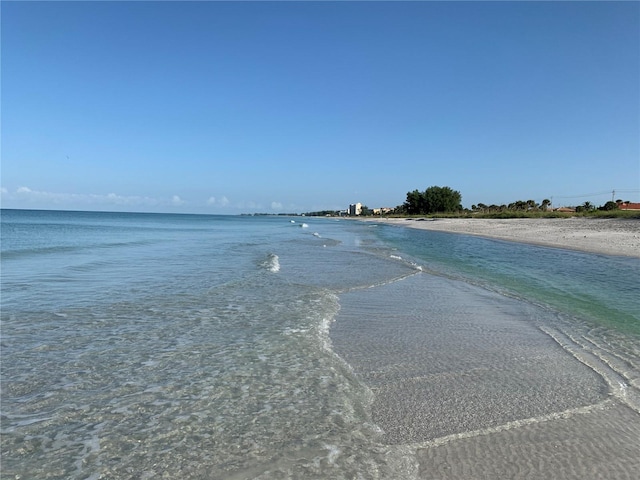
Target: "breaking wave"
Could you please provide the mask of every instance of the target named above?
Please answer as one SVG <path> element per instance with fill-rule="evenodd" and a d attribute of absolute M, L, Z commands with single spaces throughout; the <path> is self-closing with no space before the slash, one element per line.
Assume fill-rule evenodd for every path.
<path fill-rule="evenodd" d="M 261 266 L 265 269 L 273 273 L 276 273 L 280 271 L 280 266 L 279 259 L 278 255 L 272 253 L 267 256 L 267 258 L 262 262 Z"/>

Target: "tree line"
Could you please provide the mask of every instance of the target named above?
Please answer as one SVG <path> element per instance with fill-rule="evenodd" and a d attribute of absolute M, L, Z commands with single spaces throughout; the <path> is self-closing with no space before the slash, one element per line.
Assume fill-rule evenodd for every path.
<path fill-rule="evenodd" d="M 417 215 L 439 213 L 455 213 L 463 210 L 461 203 L 462 197 L 459 191 L 455 191 L 449 187 L 432 186 L 421 192 L 417 189 L 407 193 L 406 200 L 402 205 L 396 208 L 396 213 L 403 213 L 411 215 Z"/>
<path fill-rule="evenodd" d="M 470 210 L 462 207 L 462 197 L 460 192 L 449 187 L 432 186 L 423 191 L 417 189 L 407 192 L 405 203 L 394 208 L 392 213 L 398 215 L 418 215 L 467 213 L 490 214 L 514 212 L 519 213 L 548 212 L 552 203 L 550 199 L 544 199 L 539 203 L 534 200 L 519 200 L 506 204 L 498 205 L 494 204 L 488 205 L 481 203 L 472 205 Z M 575 207 L 576 212 L 589 212 L 598 210 L 605 211 L 617 210 L 622 200 L 617 200 L 616 202 L 610 201 L 599 207 L 588 201 L 579 206 Z M 371 215 L 375 213 L 367 207 L 363 206 L 361 215 Z"/>
<path fill-rule="evenodd" d="M 437 213 L 458 213 L 464 210 L 461 204 L 462 197 L 459 191 L 456 191 L 448 187 L 431 186 L 424 191 L 414 190 L 407 193 L 406 201 L 401 205 L 397 206 L 387 213 L 395 215 L 425 215 Z M 371 209 L 365 205 L 362 205 L 359 216 L 368 216 L 376 214 L 376 211 Z M 315 215 L 316 211 L 310 214 Z"/>
<path fill-rule="evenodd" d="M 470 210 L 463 208 L 461 203 L 462 199 L 461 193 L 447 186 L 431 186 L 421 192 L 417 189 L 407 192 L 405 202 L 386 213 L 394 215 L 417 215 L 475 213 L 480 214 L 507 214 L 511 213 L 524 214 L 538 212 L 548 212 L 552 202 L 548 198 L 539 203 L 534 200 L 520 200 L 507 204 L 498 205 L 494 204 L 488 205 L 481 203 L 472 205 Z M 617 200 L 616 202 L 610 201 L 601 206 L 597 207 L 588 201 L 579 206 L 574 207 L 576 212 L 608 211 L 617 210 L 622 200 Z M 305 215 L 316 216 L 337 216 L 342 212 L 325 210 L 320 212 L 309 212 Z M 378 213 L 363 204 L 360 215 L 364 217 Z"/>

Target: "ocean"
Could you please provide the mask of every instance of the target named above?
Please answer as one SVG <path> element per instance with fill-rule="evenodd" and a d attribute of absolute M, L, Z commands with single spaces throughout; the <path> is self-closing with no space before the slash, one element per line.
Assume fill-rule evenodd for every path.
<path fill-rule="evenodd" d="M 640 259 L 600 255 L 335 218 L 268 216 L 237 216 L 2 210 L 1 215 L 1 479 L 130 479 L 175 478 L 218 479 L 633 478 L 640 465 Z"/>

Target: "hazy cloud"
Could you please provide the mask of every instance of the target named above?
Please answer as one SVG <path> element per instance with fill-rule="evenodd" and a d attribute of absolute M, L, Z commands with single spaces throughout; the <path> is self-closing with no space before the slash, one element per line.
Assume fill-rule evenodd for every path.
<path fill-rule="evenodd" d="M 216 197 L 212 196 L 210 197 L 209 197 L 206 203 L 209 206 L 217 205 L 222 206 L 226 206 L 230 203 L 226 196 L 222 196 L 221 198 L 217 199 Z"/>
<path fill-rule="evenodd" d="M 0 187 L 4 208 L 51 208 L 88 210 L 113 208 L 114 210 L 131 211 L 162 211 L 166 210 L 170 211 L 175 208 L 188 208 L 195 211 L 201 210 L 205 212 L 207 207 L 211 208 L 256 211 L 265 211 L 265 206 L 261 203 L 248 200 L 233 204 L 226 196 L 211 196 L 197 204 L 187 200 L 176 194 L 166 197 L 154 197 L 130 195 L 122 195 L 112 192 L 105 194 L 52 192 L 36 190 L 26 186 L 21 186 L 15 189 Z M 272 201 L 269 205 L 272 210 L 282 211 L 284 207 L 282 202 Z"/>
<path fill-rule="evenodd" d="M 181 206 L 185 204 L 186 202 L 183 200 L 177 195 L 173 195 L 172 199 L 171 200 L 171 204 L 174 206 Z"/>
<path fill-rule="evenodd" d="M 7 188 L 2 188 L 2 192 L 3 198 L 19 206 L 32 205 L 36 205 L 40 207 L 53 206 L 79 207 L 104 206 L 139 207 L 157 207 L 165 205 L 176 206 L 184 205 L 186 202 L 182 200 L 179 196 L 175 195 L 170 200 L 143 196 L 125 196 L 114 193 L 102 194 L 83 194 L 52 192 L 35 190 L 25 186 L 21 186 L 12 193 Z"/>

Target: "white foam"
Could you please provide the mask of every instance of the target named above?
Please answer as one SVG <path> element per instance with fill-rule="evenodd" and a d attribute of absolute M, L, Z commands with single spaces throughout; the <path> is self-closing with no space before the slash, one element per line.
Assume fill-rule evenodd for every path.
<path fill-rule="evenodd" d="M 335 465 L 335 461 L 337 457 L 341 454 L 341 450 L 338 446 L 329 444 L 325 444 L 324 446 L 328 451 L 327 459 L 328 459 L 329 464 L 334 465 Z"/>
<path fill-rule="evenodd" d="M 262 262 L 261 266 L 272 273 L 276 273 L 280 271 L 280 266 L 279 259 L 278 255 L 274 254 L 269 254 L 264 262 Z"/>

